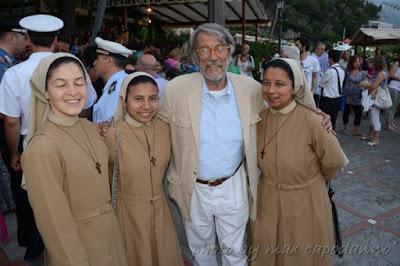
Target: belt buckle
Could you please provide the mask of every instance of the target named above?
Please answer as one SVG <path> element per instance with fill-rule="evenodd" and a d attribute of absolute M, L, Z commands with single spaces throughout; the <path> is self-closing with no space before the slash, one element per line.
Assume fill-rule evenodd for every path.
<path fill-rule="evenodd" d="M 213 186 L 212 182 L 213 183 L 214 183 L 219 179 L 212 179 L 210 180 L 209 180 L 207 185 L 209 186 Z"/>

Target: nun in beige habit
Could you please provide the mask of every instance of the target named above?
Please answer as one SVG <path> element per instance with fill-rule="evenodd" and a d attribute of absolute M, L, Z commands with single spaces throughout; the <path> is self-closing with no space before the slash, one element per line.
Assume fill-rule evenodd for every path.
<path fill-rule="evenodd" d="M 163 179 L 170 160 L 171 148 L 171 138 L 168 124 L 154 116 L 158 109 L 158 91 L 157 84 L 151 76 L 143 72 L 137 72 L 127 76 L 124 80 L 121 88 L 119 101 L 114 118 L 114 127 L 110 128 L 105 140 L 111 155 L 110 162 L 114 163 L 113 188 L 113 198 L 116 202 L 117 214 L 128 259 L 128 264 L 134 266 L 150 265 L 157 266 L 175 266 L 184 265 L 174 225 L 171 216 L 166 196 L 163 190 Z"/>
<path fill-rule="evenodd" d="M 316 108 L 304 75 L 299 64 L 294 59 L 277 59 L 268 63 L 265 68 L 262 88 L 263 98 L 270 106 L 260 114 L 262 119 L 257 128 L 257 144 L 258 164 L 262 172 L 258 189 L 257 217 L 252 229 L 252 244 L 249 258 L 251 265 L 296 266 L 317 266 L 332 265 L 331 259 L 333 243 L 333 228 L 331 206 L 325 184 L 340 170 L 346 165 L 347 159 L 334 135 L 326 131 L 321 125 L 322 118 L 315 113 Z M 327 249 L 330 254 L 325 254 Z"/>
<path fill-rule="evenodd" d="M 78 116 L 86 99 L 86 85 L 90 82 L 82 64 L 76 57 L 65 53 L 58 53 L 42 59 L 32 76 L 30 81 L 32 92 L 30 124 L 26 148 L 22 155 L 22 166 L 25 177 L 24 187 L 28 192 L 29 200 L 33 209 L 38 229 L 45 243 L 45 265 L 60 266 L 127 266 L 127 262 L 116 215 L 111 207 L 110 200 L 108 161 L 108 150 L 93 124 Z"/>

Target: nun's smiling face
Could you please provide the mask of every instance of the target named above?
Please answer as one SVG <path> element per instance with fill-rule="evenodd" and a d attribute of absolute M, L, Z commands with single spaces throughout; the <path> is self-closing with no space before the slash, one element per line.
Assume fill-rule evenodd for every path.
<path fill-rule="evenodd" d="M 147 82 L 133 85 L 128 88 L 128 92 L 126 100 L 126 108 L 128 113 L 130 117 L 142 123 L 149 123 L 155 115 L 158 109 L 158 90 L 156 86 L 151 83 Z"/>
<path fill-rule="evenodd" d="M 266 69 L 264 73 L 264 77 L 262 85 L 262 91 L 264 100 L 269 104 L 269 106 L 275 109 L 281 109 L 285 107 L 290 104 L 293 99 L 294 90 L 293 83 L 289 77 L 288 73 L 284 70 L 280 68 L 276 67 L 271 67 Z"/>
<path fill-rule="evenodd" d="M 87 93 L 86 88 L 87 88 L 84 74 L 81 68 L 75 63 L 70 62 L 66 63 L 63 63 L 53 70 L 47 82 L 47 88 L 45 95 L 49 102 L 51 108 L 54 113 L 59 116 L 65 116 L 74 117 L 80 114 L 85 104 Z"/>

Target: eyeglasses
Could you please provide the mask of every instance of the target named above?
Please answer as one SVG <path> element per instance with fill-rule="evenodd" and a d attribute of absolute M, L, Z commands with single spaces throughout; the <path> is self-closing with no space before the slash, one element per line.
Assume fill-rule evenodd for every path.
<path fill-rule="evenodd" d="M 204 60 L 210 57 L 212 52 L 213 51 L 216 56 L 221 58 L 227 56 L 230 49 L 230 46 L 226 45 L 217 45 L 217 46 L 213 48 L 205 47 L 200 48 L 195 50 L 199 57 Z"/>
<path fill-rule="evenodd" d="M 18 36 L 23 39 L 26 40 L 27 40 L 27 36 L 28 37 L 26 33 L 19 32 L 15 32 L 16 36 Z"/>

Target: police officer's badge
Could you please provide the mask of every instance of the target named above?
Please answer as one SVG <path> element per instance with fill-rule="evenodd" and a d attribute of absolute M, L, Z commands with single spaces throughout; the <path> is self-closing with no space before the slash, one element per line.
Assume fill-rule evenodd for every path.
<path fill-rule="evenodd" d="M 108 94 L 111 94 L 114 90 L 115 92 L 117 81 L 115 81 L 110 85 L 109 89 Z"/>

